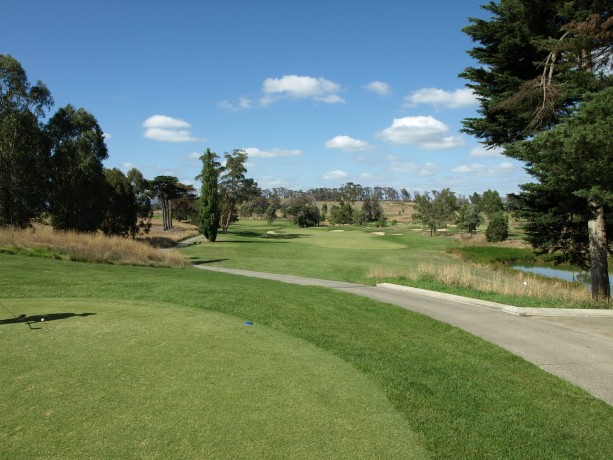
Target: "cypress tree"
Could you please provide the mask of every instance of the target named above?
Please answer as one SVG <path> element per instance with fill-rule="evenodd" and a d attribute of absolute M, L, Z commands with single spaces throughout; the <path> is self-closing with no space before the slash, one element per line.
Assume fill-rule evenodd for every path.
<path fill-rule="evenodd" d="M 203 164 L 200 177 L 202 184 L 200 194 L 200 204 L 198 216 L 198 224 L 199 230 L 209 241 L 214 242 L 216 241 L 221 215 L 219 203 L 219 196 L 218 181 L 220 164 L 217 161 L 218 156 L 208 148 L 200 158 Z"/>

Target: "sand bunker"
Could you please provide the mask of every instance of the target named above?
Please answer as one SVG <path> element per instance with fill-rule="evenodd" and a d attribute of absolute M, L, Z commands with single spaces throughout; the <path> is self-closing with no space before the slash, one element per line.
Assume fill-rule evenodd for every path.
<path fill-rule="evenodd" d="M 329 232 L 343 232 L 346 230 L 332 230 Z"/>
<path fill-rule="evenodd" d="M 275 234 L 275 231 L 267 231 L 267 234 Z"/>
<path fill-rule="evenodd" d="M 371 234 L 376 235 L 378 235 L 381 236 L 386 234 L 383 232 L 374 232 Z"/>

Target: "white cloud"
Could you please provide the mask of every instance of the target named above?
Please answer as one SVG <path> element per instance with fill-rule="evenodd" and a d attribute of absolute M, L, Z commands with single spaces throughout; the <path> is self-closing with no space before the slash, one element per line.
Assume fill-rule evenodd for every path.
<path fill-rule="evenodd" d="M 422 165 L 417 163 L 401 161 L 394 155 L 389 155 L 385 157 L 389 164 L 389 169 L 392 173 L 411 174 L 419 176 L 429 176 L 435 174 L 439 169 L 437 165 L 427 162 Z"/>
<path fill-rule="evenodd" d="M 475 105 L 479 102 L 476 97 L 471 88 L 463 88 L 450 92 L 436 88 L 422 88 L 412 93 L 405 98 L 405 107 L 411 107 L 423 104 L 430 104 L 436 107 L 440 107 L 454 109 Z"/>
<path fill-rule="evenodd" d="M 237 103 L 233 103 L 227 100 L 220 101 L 217 105 L 220 108 L 230 111 L 246 110 L 252 108 L 252 101 L 249 99 L 244 97 L 240 97 Z"/>
<path fill-rule="evenodd" d="M 158 141 L 173 142 L 191 142 L 200 140 L 192 135 L 190 130 L 191 126 L 188 122 L 178 119 L 163 115 L 154 115 L 145 120 L 142 125 L 145 129 L 144 137 Z"/>
<path fill-rule="evenodd" d="M 515 170 L 516 169 L 515 165 L 510 162 L 503 162 L 500 164 L 495 166 L 490 170 L 495 174 L 505 174 Z"/>
<path fill-rule="evenodd" d="M 368 91 L 373 92 L 381 96 L 386 96 L 391 93 L 391 89 L 390 85 L 384 82 L 378 81 L 374 81 L 362 86 Z"/>
<path fill-rule="evenodd" d="M 341 179 L 345 179 L 349 175 L 345 172 L 340 170 L 333 170 L 335 171 L 330 171 L 323 174 L 322 179 L 326 180 L 327 181 L 332 181 Z"/>
<path fill-rule="evenodd" d="M 482 164 L 476 163 L 468 165 L 461 165 L 451 169 L 451 172 L 459 174 L 468 174 L 473 175 L 477 174 L 484 177 L 500 176 L 505 175 L 516 170 L 516 166 L 512 163 L 507 161 L 494 166 L 488 167 Z"/>
<path fill-rule="evenodd" d="M 157 128 L 172 129 L 191 128 L 191 125 L 187 122 L 183 120 L 163 115 L 155 115 L 148 118 L 143 124 L 143 128 Z"/>
<path fill-rule="evenodd" d="M 250 158 L 273 158 L 302 155 L 302 151 L 297 149 L 280 149 L 276 148 L 268 151 L 263 151 L 258 148 L 251 147 L 249 148 L 245 148 L 244 150 Z"/>
<path fill-rule="evenodd" d="M 427 162 L 421 168 L 419 172 L 420 177 L 421 176 L 429 176 L 435 174 L 439 169 L 439 167 L 433 163 Z"/>
<path fill-rule="evenodd" d="M 503 150 L 502 148 L 487 148 L 482 145 L 478 145 L 470 150 L 469 155 L 472 157 L 477 157 L 481 158 L 488 157 L 494 158 L 495 157 L 501 157 Z"/>
<path fill-rule="evenodd" d="M 473 164 L 469 165 L 461 165 L 457 167 L 451 169 L 451 172 L 463 174 L 481 173 L 485 170 L 485 166 L 481 164 Z"/>
<path fill-rule="evenodd" d="M 354 152 L 367 151 L 373 148 L 366 142 L 361 140 L 355 139 L 345 135 L 339 135 L 327 141 L 325 145 L 326 148 L 337 149 L 348 152 Z"/>
<path fill-rule="evenodd" d="M 337 83 L 321 78 L 316 78 L 308 76 L 287 75 L 280 78 L 267 78 L 262 85 L 263 97 L 260 101 L 261 105 L 265 106 L 280 98 L 305 99 L 312 99 L 326 103 L 341 103 L 345 101 L 338 94 L 342 87 Z"/>
<path fill-rule="evenodd" d="M 112 135 L 111 134 L 107 132 L 103 132 L 103 139 L 104 137 L 105 141 L 111 139 L 112 137 Z"/>
<path fill-rule="evenodd" d="M 407 144 L 414 145 L 425 150 L 434 150 L 455 148 L 464 145 L 464 139 L 458 136 L 448 136 L 449 127 L 442 122 L 430 116 L 417 116 L 394 119 L 391 126 L 380 131 L 376 135 L 377 138 L 399 145 Z"/>

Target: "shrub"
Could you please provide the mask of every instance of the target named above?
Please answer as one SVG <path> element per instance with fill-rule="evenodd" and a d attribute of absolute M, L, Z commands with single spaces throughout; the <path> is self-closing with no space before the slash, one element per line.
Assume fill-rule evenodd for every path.
<path fill-rule="evenodd" d="M 488 242 L 499 242 L 504 241 L 508 239 L 509 233 L 508 216 L 501 212 L 500 212 L 493 215 L 490 221 L 486 230 L 486 238 Z"/>

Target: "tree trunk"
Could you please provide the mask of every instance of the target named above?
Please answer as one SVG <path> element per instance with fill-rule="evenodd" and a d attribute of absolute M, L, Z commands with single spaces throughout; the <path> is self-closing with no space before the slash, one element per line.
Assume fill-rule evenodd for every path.
<path fill-rule="evenodd" d="M 589 246 L 590 254 L 592 293 L 592 299 L 596 301 L 601 300 L 610 300 L 610 285 L 608 273 L 607 240 L 605 223 L 604 206 L 595 206 L 596 214 L 595 218 L 588 222 Z"/>

